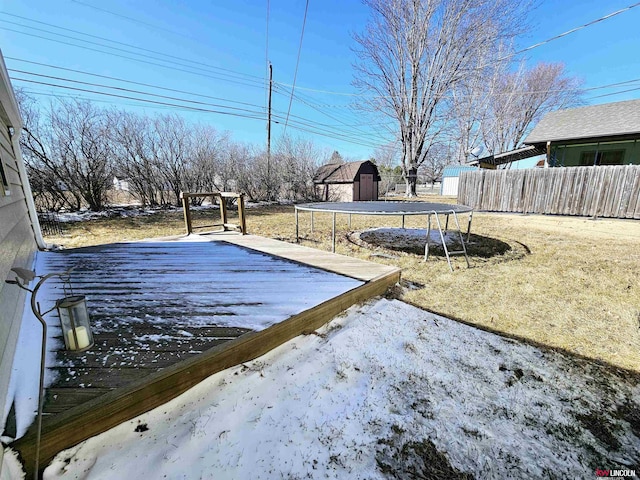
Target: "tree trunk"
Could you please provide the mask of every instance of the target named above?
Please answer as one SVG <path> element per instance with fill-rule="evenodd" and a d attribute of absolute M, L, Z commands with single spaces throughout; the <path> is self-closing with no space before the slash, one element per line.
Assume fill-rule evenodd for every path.
<path fill-rule="evenodd" d="M 413 197 L 417 196 L 417 166 L 412 166 L 408 169 L 408 173 L 405 177 L 406 190 L 405 197 Z"/>

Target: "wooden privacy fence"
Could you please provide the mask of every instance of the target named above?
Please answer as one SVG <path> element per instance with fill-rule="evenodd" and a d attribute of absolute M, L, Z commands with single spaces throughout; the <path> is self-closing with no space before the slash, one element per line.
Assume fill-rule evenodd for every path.
<path fill-rule="evenodd" d="M 458 203 L 470 206 L 477 210 L 504 212 L 537 213 L 616 218 L 640 219 L 640 165 L 626 165 L 624 166 L 601 166 L 511 170 L 485 170 L 462 172 L 460 176 L 458 195 Z"/>
<path fill-rule="evenodd" d="M 215 200 L 218 198 L 221 218 L 221 224 L 206 225 L 202 227 L 221 226 L 223 231 L 232 230 L 239 230 L 243 235 L 247 233 L 246 228 L 244 194 L 231 192 L 207 192 L 197 193 L 181 192 L 180 197 L 182 200 L 186 232 L 188 234 L 193 233 L 193 226 L 190 205 L 190 198 L 211 197 L 211 203 L 215 205 Z M 237 199 L 239 224 L 228 223 L 227 205 L 226 199 Z"/>

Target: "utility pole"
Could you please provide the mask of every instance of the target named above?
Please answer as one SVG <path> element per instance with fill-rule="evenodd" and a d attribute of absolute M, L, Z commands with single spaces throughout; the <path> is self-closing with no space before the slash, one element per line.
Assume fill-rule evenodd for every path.
<path fill-rule="evenodd" d="M 272 107 L 271 109 L 272 99 L 272 65 L 273 64 L 269 63 L 269 79 L 268 102 L 268 110 L 267 133 L 267 173 L 268 195 L 270 195 L 271 185 L 270 169 L 271 157 L 271 115 Z"/>

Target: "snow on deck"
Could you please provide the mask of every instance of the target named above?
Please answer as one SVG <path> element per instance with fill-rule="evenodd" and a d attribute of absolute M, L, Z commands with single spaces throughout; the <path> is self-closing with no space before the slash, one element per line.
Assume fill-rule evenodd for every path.
<path fill-rule="evenodd" d="M 261 330 L 363 284 L 358 280 L 226 243 L 195 237 L 188 241 L 120 243 L 52 252 L 38 252 L 35 268 L 38 275 L 75 268 L 71 276 L 74 294 L 86 295 L 95 339 L 95 346 L 85 353 L 73 354 L 64 351 L 57 316 L 54 312 L 46 316 L 49 326 L 46 412 L 52 414 L 66 410 L 172 364 L 251 331 Z M 32 352 L 39 351 L 40 326 L 27 310 L 20 340 L 10 394 L 15 396 L 19 438 L 32 421 L 37 399 L 37 376 L 39 357 Z M 48 309 L 63 295 L 62 284 L 55 278 L 45 283 L 38 296 L 43 309 Z"/>

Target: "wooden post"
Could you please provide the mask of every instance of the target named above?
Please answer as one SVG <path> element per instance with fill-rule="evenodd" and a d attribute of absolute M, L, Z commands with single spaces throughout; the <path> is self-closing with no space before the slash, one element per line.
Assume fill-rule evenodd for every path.
<path fill-rule="evenodd" d="M 335 247 L 336 243 L 335 239 L 336 233 L 336 214 L 334 211 L 332 214 L 332 252 L 335 253 Z"/>
<path fill-rule="evenodd" d="M 227 224 L 227 210 L 226 199 L 224 196 L 218 195 L 218 197 L 220 204 L 220 212 L 222 224 L 225 231 L 228 229 Z"/>
<path fill-rule="evenodd" d="M 185 192 L 181 192 L 180 196 L 182 201 L 183 207 L 184 221 L 185 219 L 186 234 L 189 235 L 192 233 L 192 222 L 190 209 L 189 202 L 189 196 Z"/>
<path fill-rule="evenodd" d="M 240 226 L 241 233 L 244 235 L 248 234 L 247 233 L 245 214 L 244 196 L 245 195 L 241 193 L 238 197 L 238 210 Z"/>

